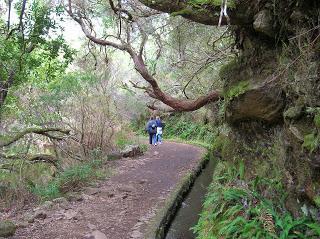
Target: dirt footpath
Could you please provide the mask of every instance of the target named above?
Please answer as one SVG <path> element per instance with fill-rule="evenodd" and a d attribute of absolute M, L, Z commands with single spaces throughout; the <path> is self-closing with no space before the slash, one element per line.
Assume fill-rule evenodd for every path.
<path fill-rule="evenodd" d="M 32 223 L 27 224 L 25 228 L 19 228 L 13 238 L 52 239 L 92 238 L 101 239 L 120 239 L 143 238 L 143 234 L 149 221 L 155 214 L 156 208 L 160 207 L 181 178 L 191 169 L 195 167 L 201 156 L 204 150 L 194 146 L 182 144 L 165 142 L 164 144 L 157 146 L 152 146 L 145 155 L 134 159 L 124 159 L 112 162 L 110 162 L 116 173 L 108 180 L 100 183 L 97 188 L 88 188 L 81 197 L 70 202 L 57 202 L 52 208 L 45 211 L 46 216 L 41 217 L 41 215 Z"/>

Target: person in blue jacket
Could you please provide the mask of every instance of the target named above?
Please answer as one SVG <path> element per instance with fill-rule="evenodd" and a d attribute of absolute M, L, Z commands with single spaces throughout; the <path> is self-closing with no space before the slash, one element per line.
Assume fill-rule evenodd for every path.
<path fill-rule="evenodd" d="M 157 145 L 156 136 L 157 131 L 157 127 L 156 120 L 155 122 L 153 115 L 147 123 L 146 126 L 146 131 L 148 132 L 149 136 L 149 143 L 155 145 L 155 146 Z"/>

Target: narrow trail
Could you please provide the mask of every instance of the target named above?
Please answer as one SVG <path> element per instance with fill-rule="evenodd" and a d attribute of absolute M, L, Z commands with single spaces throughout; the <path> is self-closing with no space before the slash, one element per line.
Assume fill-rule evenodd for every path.
<path fill-rule="evenodd" d="M 80 239 L 84 238 L 109 239 L 119 239 L 142 238 L 148 223 L 155 214 L 157 208 L 161 207 L 166 199 L 182 177 L 191 169 L 195 168 L 204 150 L 198 147 L 184 144 L 165 142 L 164 144 L 155 147 L 151 147 L 146 154 L 140 157 L 132 159 L 125 159 L 109 162 L 116 173 L 109 179 L 100 183 L 97 188 L 88 188 L 80 202 L 76 200 L 65 205 L 64 204 L 48 211 L 48 216 L 44 219 L 38 219 L 33 223 L 24 228 L 19 228 L 12 239 L 30 238 L 35 239 Z"/>

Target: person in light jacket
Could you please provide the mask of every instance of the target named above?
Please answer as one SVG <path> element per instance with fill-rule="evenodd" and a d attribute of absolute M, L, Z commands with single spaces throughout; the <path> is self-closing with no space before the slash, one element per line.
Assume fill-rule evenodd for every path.
<path fill-rule="evenodd" d="M 157 116 L 156 119 L 157 130 L 156 135 L 156 139 L 157 143 L 162 144 L 162 137 L 164 125 L 159 116 Z"/>

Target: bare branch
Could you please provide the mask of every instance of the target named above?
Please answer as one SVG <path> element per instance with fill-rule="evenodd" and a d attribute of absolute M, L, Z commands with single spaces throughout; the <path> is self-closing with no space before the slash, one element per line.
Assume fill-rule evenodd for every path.
<path fill-rule="evenodd" d="M 152 90 L 153 95 L 151 95 L 147 92 L 152 98 L 156 98 L 177 111 L 193 111 L 198 109 L 210 102 L 216 101 L 222 97 L 219 91 L 213 91 L 204 96 L 200 96 L 200 97 L 194 100 L 187 99 L 187 100 L 178 99 L 164 93 L 160 88 L 156 80 L 148 71 L 141 56 L 136 55 L 136 54 L 131 52 L 131 56 L 135 64 L 135 68 L 140 74 L 151 86 L 153 91 Z"/>
<path fill-rule="evenodd" d="M 10 18 L 11 6 L 12 0 L 10 0 L 9 3 L 9 10 L 7 26 L 9 32 L 8 33 L 6 37 L 6 39 L 9 39 L 12 34 L 16 31 L 20 31 L 22 32 L 22 36 L 24 37 L 23 32 L 23 16 L 25 11 L 26 5 L 27 0 L 23 0 L 22 7 L 19 18 L 19 23 L 18 27 L 11 29 L 11 31 L 9 31 L 10 25 Z"/>
<path fill-rule="evenodd" d="M 69 134 L 70 132 L 70 130 L 58 128 L 28 128 L 21 132 L 17 133 L 13 136 L 9 136 L 7 140 L 0 141 L 0 147 L 4 147 L 8 146 L 17 141 L 25 136 L 25 135 L 35 133 L 33 134 L 38 134 L 43 135 L 50 138 L 54 138 L 58 139 L 58 136 L 53 136 L 47 133 L 52 132 L 58 132 L 64 134 Z M 60 137 L 59 138 L 60 140 Z"/>
<path fill-rule="evenodd" d="M 147 107 L 151 110 L 156 111 L 160 111 L 166 113 L 176 112 L 175 111 L 175 110 L 171 108 L 168 107 L 166 108 L 158 106 L 155 105 L 155 102 L 152 103 L 154 104 L 147 104 Z"/>
<path fill-rule="evenodd" d="M 148 39 L 148 36 L 141 25 L 137 22 L 137 25 L 139 29 L 142 36 L 142 40 L 140 44 L 139 52 L 139 56 L 142 56 L 143 55 L 143 51 L 146 43 Z"/>
<path fill-rule="evenodd" d="M 113 42 L 106 40 L 93 36 L 87 27 L 83 19 L 85 19 L 81 16 L 77 16 L 73 13 L 72 8 L 72 1 L 70 0 L 68 0 L 68 9 L 66 9 L 68 13 L 80 26 L 86 37 L 95 43 L 101 45 L 106 46 L 110 46 L 120 50 L 126 50 L 127 46 Z"/>
<path fill-rule="evenodd" d="M 235 25 L 246 25 L 252 23 L 253 14 L 248 9 L 248 14 L 240 14 L 240 12 L 235 9 L 230 10 L 230 12 L 225 15 L 226 11 L 225 5 L 224 3 L 222 7 L 209 5 L 211 6 L 204 5 L 203 7 L 193 6 L 192 4 L 188 4 L 188 1 L 183 1 L 161 0 L 138 0 L 143 4 L 153 9 L 163 12 L 172 13 L 176 15 L 181 15 L 181 16 L 196 22 L 208 25 L 217 25 L 220 17 L 218 12 L 221 12 L 226 17 L 221 19 L 220 25 L 225 25 L 229 24 L 228 19 L 230 20 L 230 24 Z M 239 5 L 247 0 L 240 0 L 238 5 Z"/>
<path fill-rule="evenodd" d="M 32 163 L 36 163 L 41 162 L 48 163 L 54 165 L 56 167 L 58 167 L 58 159 L 52 155 L 48 154 L 38 154 L 34 155 L 31 155 L 27 157 L 28 161 Z"/>
<path fill-rule="evenodd" d="M 145 86 L 140 86 L 139 83 L 136 83 L 130 80 L 131 81 L 129 81 L 134 88 L 143 90 L 147 90 L 147 87 Z"/>
<path fill-rule="evenodd" d="M 114 14 L 119 14 L 121 18 L 122 18 L 130 22 L 133 21 L 133 17 L 131 13 L 127 10 L 122 8 L 120 4 L 119 5 L 118 7 L 115 6 L 112 0 L 109 0 L 109 2 L 111 9 L 116 13 Z M 128 17 L 123 17 L 121 13 L 125 14 Z"/>
<path fill-rule="evenodd" d="M 26 5 L 27 0 L 23 0 L 21 11 L 19 18 L 19 25 L 18 29 L 23 31 L 23 16 L 25 11 Z"/>

